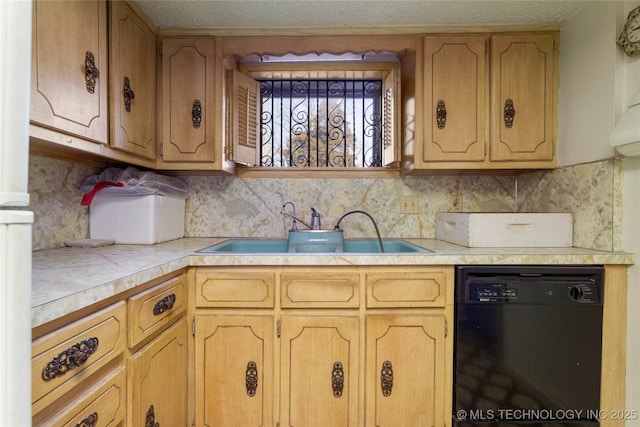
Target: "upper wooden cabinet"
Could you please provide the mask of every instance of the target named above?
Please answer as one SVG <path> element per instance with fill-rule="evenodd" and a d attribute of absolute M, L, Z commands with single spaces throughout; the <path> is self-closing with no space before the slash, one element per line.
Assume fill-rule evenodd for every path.
<path fill-rule="evenodd" d="M 491 40 L 491 160 L 495 162 L 538 162 L 543 167 L 555 167 L 556 109 L 554 58 L 554 38 L 552 34 L 528 35 L 492 35 Z"/>
<path fill-rule="evenodd" d="M 159 169 L 193 169 L 214 170 L 229 169 L 230 163 L 225 163 L 223 157 L 222 130 L 223 126 L 222 109 L 222 61 L 216 39 L 212 37 L 204 38 L 175 39 L 169 38 L 163 40 L 161 52 L 162 58 L 161 80 L 162 130 L 160 153 L 158 163 Z"/>
<path fill-rule="evenodd" d="M 115 1 L 110 4 L 111 102 L 111 124 L 110 143 L 113 148 L 138 156 L 150 159 L 156 159 L 156 36 L 149 27 L 131 8 L 126 2 Z"/>
<path fill-rule="evenodd" d="M 214 152 L 213 141 L 214 77 L 215 53 L 214 39 L 165 39 L 162 44 L 162 110 L 163 116 L 162 127 L 163 131 L 161 157 L 164 162 L 187 161 L 213 161 Z"/>
<path fill-rule="evenodd" d="M 31 122 L 37 126 L 52 129 L 96 143 L 106 144 L 108 137 L 107 83 L 108 79 L 107 34 L 107 5 L 105 1 L 89 0 L 87 1 L 37 1 L 33 3 L 31 98 Z"/>
<path fill-rule="evenodd" d="M 411 171 L 554 168 L 556 164 L 555 143 L 557 135 L 557 62 L 557 33 L 534 33 L 506 34 L 495 35 L 430 35 L 423 38 L 422 49 L 417 50 L 414 64 L 410 55 L 404 62 L 407 79 L 412 79 L 411 70 L 415 70 L 415 85 L 404 85 L 409 90 L 403 97 L 406 117 L 414 120 L 405 120 L 405 169 Z"/>
<path fill-rule="evenodd" d="M 471 35 L 472 36 L 425 37 L 423 45 L 424 65 L 424 86 L 423 95 L 424 121 L 423 144 L 418 146 L 421 162 L 463 161 L 482 162 L 485 157 L 485 138 L 486 120 L 484 120 L 486 83 L 485 36 Z"/>

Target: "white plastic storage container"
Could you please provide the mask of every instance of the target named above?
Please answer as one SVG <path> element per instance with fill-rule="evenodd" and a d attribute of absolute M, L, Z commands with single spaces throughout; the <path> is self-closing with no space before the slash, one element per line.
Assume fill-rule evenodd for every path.
<path fill-rule="evenodd" d="M 436 239 L 468 247 L 571 247 L 573 238 L 573 223 L 572 214 L 568 213 L 436 213 Z"/>
<path fill-rule="evenodd" d="M 90 239 L 112 239 L 119 244 L 154 244 L 184 237 L 185 199 L 159 195 L 127 196 L 117 196 L 96 194 L 89 208 L 90 216 Z"/>

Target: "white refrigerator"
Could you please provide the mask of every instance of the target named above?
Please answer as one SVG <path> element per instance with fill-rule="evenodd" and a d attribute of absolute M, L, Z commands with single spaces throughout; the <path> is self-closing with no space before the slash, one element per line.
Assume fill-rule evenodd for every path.
<path fill-rule="evenodd" d="M 0 251 L 0 427 L 19 427 L 31 425 L 31 297 L 31 266 L 33 213 L 29 211 L 28 170 L 29 139 L 28 135 L 31 50 L 31 0 L 4 1 L 0 1 Z"/>

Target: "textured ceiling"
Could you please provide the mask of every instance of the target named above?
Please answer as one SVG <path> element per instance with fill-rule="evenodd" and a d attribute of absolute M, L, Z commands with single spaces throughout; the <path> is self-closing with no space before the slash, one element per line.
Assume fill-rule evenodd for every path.
<path fill-rule="evenodd" d="M 274 28 L 325 28 L 401 26 L 478 25 L 490 25 L 565 22 L 591 0 L 283 0 L 174 0 L 136 0 L 140 6 L 159 28 L 261 29 Z"/>

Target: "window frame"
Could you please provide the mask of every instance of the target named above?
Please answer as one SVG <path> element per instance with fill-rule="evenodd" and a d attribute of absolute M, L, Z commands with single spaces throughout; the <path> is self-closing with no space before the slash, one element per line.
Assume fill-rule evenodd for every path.
<path fill-rule="evenodd" d="M 383 80 L 383 113 L 391 116 L 392 120 L 385 120 L 384 138 L 385 142 L 384 154 L 385 164 L 381 167 L 268 167 L 259 166 L 259 146 L 251 154 L 247 149 L 251 144 L 243 143 L 237 131 L 238 107 L 236 99 L 231 99 L 228 105 L 231 119 L 229 125 L 233 127 L 229 133 L 231 150 L 230 155 L 231 160 L 237 163 L 236 171 L 239 175 L 254 176 L 286 176 L 294 173 L 297 177 L 310 176 L 315 177 L 326 175 L 331 177 L 376 176 L 398 176 L 400 169 L 401 141 L 401 124 L 400 61 L 396 59 L 392 61 L 337 61 L 270 63 L 252 62 L 239 62 L 237 67 L 230 70 L 230 98 L 234 98 L 237 91 L 235 87 L 238 80 L 243 80 L 243 87 L 256 91 L 259 103 L 259 80 L 315 79 L 320 80 Z M 260 108 L 258 104 L 258 117 L 251 116 L 250 121 L 256 120 L 255 133 L 259 134 L 260 125 L 259 114 Z"/>

